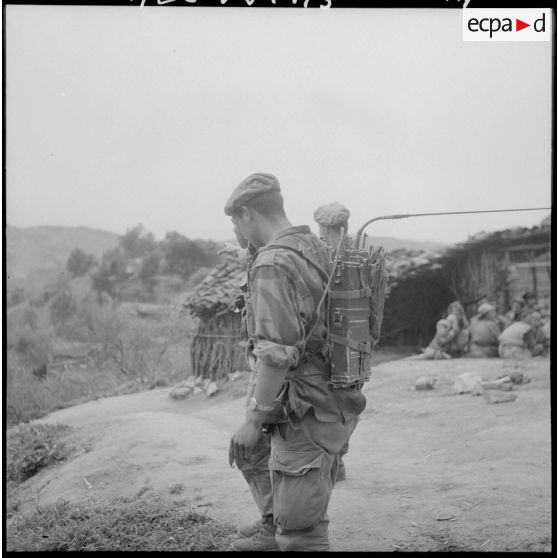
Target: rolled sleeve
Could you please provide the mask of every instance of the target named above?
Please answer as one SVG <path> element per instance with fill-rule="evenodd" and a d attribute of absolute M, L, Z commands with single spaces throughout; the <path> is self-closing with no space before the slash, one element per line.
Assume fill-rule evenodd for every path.
<path fill-rule="evenodd" d="M 254 356 L 260 361 L 270 366 L 278 368 L 286 368 L 290 369 L 298 366 L 300 358 L 300 353 L 296 347 L 288 346 L 264 340 L 258 340 L 253 351 Z"/>

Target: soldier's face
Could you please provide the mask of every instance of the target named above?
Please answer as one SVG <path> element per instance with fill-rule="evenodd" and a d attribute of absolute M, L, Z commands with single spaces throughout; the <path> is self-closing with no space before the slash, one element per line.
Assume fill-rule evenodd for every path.
<path fill-rule="evenodd" d="M 249 243 L 248 241 L 242 232 L 239 225 L 238 221 L 233 217 L 231 220 L 232 220 L 234 232 L 238 243 L 241 248 L 247 248 Z"/>

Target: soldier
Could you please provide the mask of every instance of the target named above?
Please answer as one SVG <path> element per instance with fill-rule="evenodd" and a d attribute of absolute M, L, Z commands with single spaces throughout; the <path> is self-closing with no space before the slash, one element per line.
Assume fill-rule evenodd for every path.
<path fill-rule="evenodd" d="M 524 307 L 524 303 L 523 298 L 516 296 L 512 299 L 511 308 L 505 315 L 504 318 L 506 327 L 513 323 L 521 320 L 521 316 L 523 312 Z"/>
<path fill-rule="evenodd" d="M 333 202 L 319 207 L 315 210 L 313 215 L 314 219 L 319 226 L 319 234 L 321 239 L 329 246 L 330 250 L 335 251 L 341 238 L 341 234 L 344 233 L 344 241 L 341 249 L 350 247 L 351 238 L 348 235 L 348 222 L 350 215 L 350 211 L 343 205 L 337 202 Z M 347 441 L 340 453 L 340 458 L 336 481 L 339 482 L 345 480 L 346 476 L 346 469 L 343 457 L 348 451 L 349 442 Z"/>
<path fill-rule="evenodd" d="M 521 321 L 526 321 L 530 314 L 536 313 L 541 314 L 541 308 L 538 303 L 537 295 L 532 291 L 528 291 L 524 293 L 522 300 L 524 304 L 520 316 Z"/>
<path fill-rule="evenodd" d="M 285 213 L 279 183 L 273 175 L 257 173 L 249 176 L 233 191 L 225 206 L 225 214 L 231 216 L 237 236 L 241 235 L 257 250 L 250 264 L 246 305 L 249 340 L 247 350 L 256 370 L 255 383 L 243 424 L 232 436 L 229 451 L 229 464 L 236 464 L 248 483 L 262 517 L 253 527 L 239 529 L 240 538 L 233 542 L 232 549 L 239 551 L 325 551 L 329 550 L 327 508 L 336 476 L 339 452 L 354 430 L 357 417 L 364 409 L 366 400 L 360 389 L 339 389 L 334 392 L 329 386 L 331 371 L 329 357 L 322 352 L 327 336 L 327 322 L 325 308 L 317 315 L 317 306 L 326 286 L 329 261 L 327 246 L 305 226 L 292 226 Z"/>
<path fill-rule="evenodd" d="M 450 322 L 450 328 L 449 335 L 451 342 L 446 352 L 452 357 L 462 356 L 466 352 L 468 348 L 470 334 L 469 323 L 462 304 L 458 301 L 453 301 L 448 307 L 446 319 Z"/>
<path fill-rule="evenodd" d="M 429 345 L 423 350 L 421 354 L 406 357 L 411 360 L 436 360 L 451 359 L 451 355 L 447 352 L 452 340 L 450 335 L 451 327 L 451 323 L 446 319 L 440 319 L 436 324 L 436 333 Z"/>
<path fill-rule="evenodd" d="M 501 332 L 500 328 L 498 324 L 498 319 L 495 308 L 490 304 L 485 302 L 479 305 L 477 315 L 472 318 L 470 324 L 471 337 L 468 355 L 472 357 L 498 357 L 499 336 Z"/>
<path fill-rule="evenodd" d="M 321 206 L 316 209 L 313 215 L 314 219 L 319 226 L 319 234 L 322 239 L 332 250 L 336 250 L 341 236 L 341 229 L 343 229 L 345 236 L 344 246 L 349 247 L 350 241 L 348 234 L 348 220 L 350 216 L 349 210 L 344 206 L 337 202 Z"/>
<path fill-rule="evenodd" d="M 500 334 L 498 352 L 501 358 L 521 360 L 544 354 L 544 346 L 539 335 L 542 324 L 541 318 L 539 312 L 532 312 L 526 316 L 523 320 L 515 322 L 509 326 Z"/>

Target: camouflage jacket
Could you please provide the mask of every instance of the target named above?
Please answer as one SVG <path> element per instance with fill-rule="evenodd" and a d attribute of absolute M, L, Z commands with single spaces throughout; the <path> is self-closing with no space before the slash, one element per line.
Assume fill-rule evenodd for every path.
<path fill-rule="evenodd" d="M 344 414 L 354 412 L 355 402 L 346 400 L 345 393 L 341 398 L 329 388 L 330 364 L 328 359 L 322 357 L 321 373 L 305 375 L 297 373 L 314 368 L 308 361 L 310 355 L 319 355 L 327 339 L 326 308 L 322 307 L 320 316 L 316 315 L 317 306 L 324 291 L 329 271 L 329 252 L 327 247 L 306 225 L 289 228 L 279 232 L 270 243 L 258 250 L 253 259 L 249 271 L 246 304 L 246 325 L 249 338 L 248 349 L 248 358 L 255 357 L 256 365 L 260 361 L 277 368 L 288 366 L 290 371 L 279 397 L 287 413 L 302 417 L 309 409 L 313 409 L 317 419 L 327 422 L 342 422 Z M 296 239 L 297 244 L 321 267 L 326 276 L 297 251 L 284 247 L 269 248 L 286 236 Z M 303 342 L 317 319 L 318 321 L 305 347 Z M 364 396 L 358 391 L 356 407 L 361 407 Z"/>

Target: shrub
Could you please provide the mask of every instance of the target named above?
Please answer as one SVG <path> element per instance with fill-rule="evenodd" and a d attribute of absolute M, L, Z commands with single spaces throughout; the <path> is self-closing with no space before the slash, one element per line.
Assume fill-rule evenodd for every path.
<path fill-rule="evenodd" d="M 121 283 L 125 281 L 128 276 L 127 269 L 127 260 L 123 249 L 118 247 L 104 253 L 102 257 L 100 266 L 92 276 L 93 288 L 100 293 L 106 293 L 112 297 L 118 297 Z"/>
<path fill-rule="evenodd" d="M 19 367 L 13 351 L 8 351 L 8 359 L 6 389 L 6 423 L 10 426 L 42 417 L 55 410 L 77 404 L 100 397 L 114 395 L 122 383 L 122 375 L 116 375 L 112 369 L 99 368 L 91 369 L 76 369 L 65 372 L 53 368 L 49 368 L 45 378 L 39 381 L 28 368 Z"/>
<path fill-rule="evenodd" d="M 77 247 L 70 255 L 67 261 L 66 268 L 72 277 L 77 277 L 85 275 L 93 266 L 95 262 L 94 256 L 86 253 Z"/>
<path fill-rule="evenodd" d="M 39 366 L 48 362 L 51 349 L 51 342 L 50 335 L 45 332 L 31 330 L 27 328 L 13 330 L 9 336 L 8 347 L 12 347 L 21 356 L 24 363 L 29 366 Z"/>
<path fill-rule="evenodd" d="M 22 482 L 34 475 L 42 469 L 67 457 L 69 450 L 64 444 L 59 441 L 60 435 L 70 427 L 61 424 L 51 425 L 38 424 L 34 425 L 23 424 L 7 432 L 6 455 L 7 464 L 6 473 L 6 480 L 13 482 Z"/>
<path fill-rule="evenodd" d="M 51 320 L 53 324 L 60 324 L 65 322 L 77 313 L 77 304 L 72 295 L 67 289 L 57 294 L 51 304 L 49 311 Z"/>
<path fill-rule="evenodd" d="M 152 291 L 155 284 L 155 278 L 159 272 L 161 260 L 161 255 L 158 251 L 154 251 L 145 257 L 140 267 L 139 276 L 142 282 L 149 291 Z"/>

